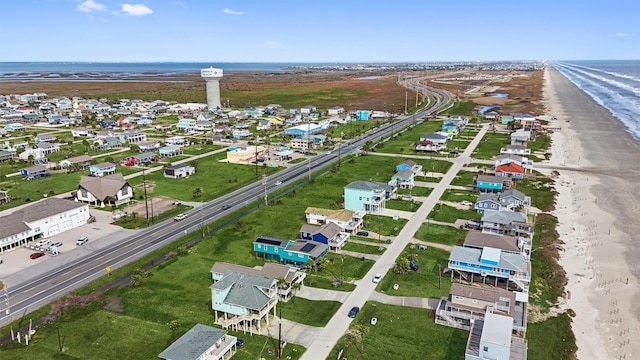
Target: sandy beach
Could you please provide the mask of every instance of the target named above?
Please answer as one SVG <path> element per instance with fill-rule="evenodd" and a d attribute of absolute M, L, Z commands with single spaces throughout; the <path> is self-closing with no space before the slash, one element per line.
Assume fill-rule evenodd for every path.
<path fill-rule="evenodd" d="M 544 163 L 555 168 L 559 173 L 556 184 L 558 194 L 555 214 L 559 220 L 558 233 L 564 243 L 560 261 L 568 276 L 567 293 L 560 305 L 561 309 L 573 309 L 576 314 L 572 324 L 578 349 L 577 359 L 631 359 L 640 355 L 640 343 L 634 340 L 640 336 L 640 313 L 638 279 L 640 272 L 640 250 L 636 237 L 640 229 L 638 206 L 640 190 L 635 184 L 640 172 L 637 165 L 640 154 L 638 143 L 611 114 L 554 69 L 548 69 L 545 74 L 544 99 L 548 115 L 558 117 L 549 126 L 562 128 L 553 134 L 552 158 Z M 542 169 L 549 175 L 553 169 Z"/>

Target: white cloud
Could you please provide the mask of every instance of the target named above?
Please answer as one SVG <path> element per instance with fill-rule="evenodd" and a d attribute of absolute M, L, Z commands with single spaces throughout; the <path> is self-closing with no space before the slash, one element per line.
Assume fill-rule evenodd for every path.
<path fill-rule="evenodd" d="M 92 0 L 86 0 L 77 6 L 77 10 L 81 12 L 85 12 L 87 13 L 97 11 L 104 11 L 106 8 L 106 6 L 100 3 L 98 3 Z"/>
<path fill-rule="evenodd" d="M 625 37 L 630 35 L 631 34 L 621 33 L 623 32 L 619 32 L 615 34 L 615 36 L 620 37 Z"/>
<path fill-rule="evenodd" d="M 134 16 L 143 16 L 152 14 L 154 12 L 150 8 L 143 4 L 138 4 L 134 5 L 128 4 L 123 4 L 121 10 L 125 15 Z"/>
<path fill-rule="evenodd" d="M 230 15 L 243 15 L 244 13 L 245 12 L 237 11 L 227 8 L 226 7 L 223 11 L 223 13 Z"/>

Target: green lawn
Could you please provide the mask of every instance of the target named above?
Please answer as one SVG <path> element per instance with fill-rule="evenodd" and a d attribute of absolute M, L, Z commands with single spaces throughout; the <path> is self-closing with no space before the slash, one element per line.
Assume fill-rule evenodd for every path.
<path fill-rule="evenodd" d="M 456 220 L 461 219 L 469 220 L 471 219 L 478 218 L 479 214 L 474 210 L 464 210 L 453 207 L 447 205 L 441 204 L 435 206 L 428 216 L 428 218 L 433 220 L 451 223 L 455 223 Z"/>
<path fill-rule="evenodd" d="M 381 235 L 382 236 L 397 236 L 402 229 L 408 221 L 407 219 L 399 218 L 395 220 L 391 217 L 384 216 L 371 214 L 367 214 L 364 218 L 363 223 L 363 229 L 371 231 Z"/>
<path fill-rule="evenodd" d="M 435 324 L 429 310 L 383 304 L 368 301 L 350 325 L 350 329 L 360 325 L 365 326 L 368 330 L 363 343 L 359 341 L 347 344 L 347 339 L 344 335 L 338 342 L 327 359 L 337 359 L 338 353 L 343 349 L 342 358 L 374 360 L 405 359 L 458 360 L 463 359 L 469 332 Z M 376 317 L 378 320 L 375 326 L 369 324 L 372 317 Z"/>
<path fill-rule="evenodd" d="M 349 242 L 343 247 L 343 250 L 356 252 L 360 253 L 369 254 L 379 255 L 383 253 L 387 249 L 382 246 L 368 245 L 359 243 Z"/>
<path fill-rule="evenodd" d="M 478 194 L 470 191 L 451 189 L 447 189 L 441 197 L 441 200 L 446 201 L 457 202 L 466 201 L 470 201 L 474 203 L 477 201 Z"/>
<path fill-rule="evenodd" d="M 413 155 L 417 154 L 415 148 L 415 144 L 419 142 L 421 136 L 430 133 L 438 131 L 441 129 L 443 121 L 441 120 L 430 120 L 428 121 L 424 121 L 412 128 L 409 128 L 401 133 L 396 133 L 396 136 L 392 139 L 376 146 L 375 152 Z"/>
<path fill-rule="evenodd" d="M 474 176 L 478 175 L 476 174 L 478 173 L 469 171 L 464 170 L 460 170 L 454 178 L 451 183 L 451 185 L 460 186 L 473 186 L 473 182 Z"/>
<path fill-rule="evenodd" d="M 434 224 L 423 223 L 420 228 L 416 233 L 414 237 L 420 240 L 449 245 L 456 245 L 466 237 L 467 231 L 450 226 Z"/>
<path fill-rule="evenodd" d="M 406 211 L 415 212 L 420 206 L 423 202 L 404 200 L 400 198 L 398 199 L 390 199 L 386 201 L 385 206 L 386 208 L 390 209 Z"/>
<path fill-rule="evenodd" d="M 277 303 L 278 311 L 282 311 L 282 317 L 295 322 L 316 327 L 322 327 L 326 325 L 342 304 L 337 301 L 313 301 L 298 297 L 294 297 L 285 303 Z M 309 310 L 313 308 L 313 312 Z"/>
<path fill-rule="evenodd" d="M 326 289 L 338 291 L 350 292 L 357 288 L 355 284 L 347 282 L 343 282 L 337 285 L 333 283 L 333 280 L 326 277 L 313 275 L 312 273 L 306 277 L 305 281 L 305 285 L 316 288 Z"/>
<path fill-rule="evenodd" d="M 409 194 L 413 196 L 417 196 L 428 197 L 434 189 L 426 187 L 419 186 L 415 186 L 411 189 L 398 189 L 398 194 L 400 195 L 405 194 Z"/>
<path fill-rule="evenodd" d="M 473 153 L 473 157 L 478 159 L 489 160 L 495 156 L 500 154 L 500 149 L 510 143 L 510 135 L 508 134 L 497 133 L 487 132 L 476 148 Z"/>
<path fill-rule="evenodd" d="M 553 180 L 543 176 L 539 173 L 535 172 L 536 177 L 532 179 L 524 179 L 517 182 L 515 186 L 516 189 L 531 197 L 532 206 L 540 209 L 543 211 L 552 211 L 555 207 L 555 199 L 557 192 L 553 187 Z"/>
<path fill-rule="evenodd" d="M 412 244 L 406 247 L 403 253 L 410 253 L 417 254 L 417 259 L 416 264 L 420 265 L 417 272 L 410 271 L 407 274 L 399 275 L 390 270 L 383 276 L 382 280 L 378 286 L 377 291 L 395 296 L 407 296 L 429 298 L 439 298 L 447 295 L 450 287 L 450 276 L 447 274 L 442 274 L 442 283 L 439 287 L 438 263 L 444 271 L 448 263 L 449 252 L 444 250 L 429 246 L 424 250 L 419 250 L 418 245 Z M 393 290 L 393 284 L 399 284 L 398 290 Z"/>

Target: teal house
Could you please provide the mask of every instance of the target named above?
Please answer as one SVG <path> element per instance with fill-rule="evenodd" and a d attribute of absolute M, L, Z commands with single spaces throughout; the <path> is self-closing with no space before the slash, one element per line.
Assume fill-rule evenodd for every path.
<path fill-rule="evenodd" d="M 329 245 L 311 239 L 289 240 L 265 236 L 257 236 L 254 242 L 254 251 L 257 256 L 260 255 L 265 259 L 278 261 L 280 263 L 289 264 L 304 265 L 310 260 L 317 263 L 320 258 L 326 255 L 329 251 Z"/>
<path fill-rule="evenodd" d="M 477 175 L 474 181 L 474 187 L 480 192 L 501 192 L 506 189 L 510 188 L 511 182 L 510 178 L 501 177 L 490 175 Z"/>
<path fill-rule="evenodd" d="M 355 181 L 344 187 L 344 206 L 346 210 L 357 211 L 363 211 L 376 214 L 381 213 L 385 206 L 386 199 L 390 197 L 392 193 L 397 189 L 393 186 L 381 182 L 365 181 Z"/>

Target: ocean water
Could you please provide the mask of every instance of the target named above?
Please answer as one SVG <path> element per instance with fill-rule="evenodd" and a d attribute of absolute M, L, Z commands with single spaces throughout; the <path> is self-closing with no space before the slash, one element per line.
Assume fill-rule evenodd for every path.
<path fill-rule="evenodd" d="M 0 80 L 8 81 L 38 79 L 66 79 L 70 80 L 77 79 L 105 78 L 124 79 L 132 77 L 150 77 L 173 76 L 188 73 L 199 73 L 200 69 L 210 67 L 222 68 L 224 72 L 229 73 L 245 71 L 283 72 L 292 67 L 325 65 L 326 64 L 304 63 L 211 63 L 194 62 L 190 63 L 178 62 L 114 62 L 110 63 L 92 62 L 0 62 Z"/>
<path fill-rule="evenodd" d="M 561 61 L 552 63 L 551 65 L 592 98 L 600 105 L 610 111 L 612 115 L 620 121 L 636 140 L 640 142 L 640 60 L 609 60 L 605 61 Z"/>

